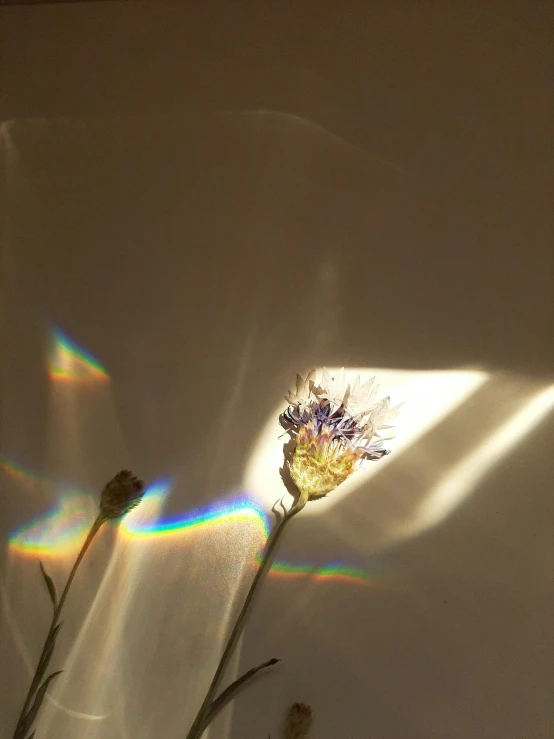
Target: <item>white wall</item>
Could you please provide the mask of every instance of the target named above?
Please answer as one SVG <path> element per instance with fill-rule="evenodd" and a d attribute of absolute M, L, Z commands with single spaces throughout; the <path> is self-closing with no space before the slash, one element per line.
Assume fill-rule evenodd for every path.
<path fill-rule="evenodd" d="M 244 489 L 256 442 L 297 372 L 318 365 L 377 368 L 386 381 L 402 376 L 408 404 L 433 402 L 453 402 L 445 386 L 410 386 L 415 371 L 482 372 L 483 384 L 323 515 L 298 518 L 283 544 L 281 559 L 320 566 L 335 559 L 370 573 L 370 587 L 313 577 L 269 580 L 246 629 L 238 670 L 277 655 L 284 663 L 243 693 L 212 733 L 213 738 L 276 737 L 283 709 L 297 699 L 312 704 L 318 739 L 357 737 L 392 739 L 548 738 L 554 731 L 553 579 L 551 414 L 552 356 L 552 88 L 547 5 L 522 3 L 332 3 L 190 7 L 132 2 L 3 8 L 0 51 L 2 199 L 0 454 L 3 458 L 2 540 L 1 738 L 10 733 L 49 614 L 33 554 L 9 547 L 9 535 L 67 499 L 67 487 L 96 491 L 117 470 L 128 465 L 147 480 L 172 478 L 165 513 L 177 515 Z M 259 531 L 227 525 L 140 543 L 110 534 L 100 540 L 72 591 L 56 664 L 68 667 L 45 706 L 38 735 L 112 739 L 184 736 L 249 573 Z M 54 324 L 103 363 L 111 381 L 61 383 L 48 377 L 48 348 Z M 436 520 L 413 523 L 436 491 L 455 500 Z M 45 561 L 60 583 L 71 558 L 54 547 Z M 497 436 L 535 398 L 530 417 Z M 19 462 L 28 474 L 14 473 L 7 460 Z"/>

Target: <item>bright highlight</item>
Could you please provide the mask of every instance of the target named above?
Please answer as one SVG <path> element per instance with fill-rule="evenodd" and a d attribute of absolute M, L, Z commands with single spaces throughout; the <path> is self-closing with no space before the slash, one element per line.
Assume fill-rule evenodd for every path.
<path fill-rule="evenodd" d="M 425 521 L 427 526 L 432 525 L 441 520 L 455 508 L 461 497 L 466 497 L 477 485 L 484 475 L 516 446 L 554 408 L 554 385 L 538 392 L 519 409 L 509 420 L 502 424 L 481 444 L 452 469 L 430 493 L 420 508 L 416 519 L 413 523 L 414 528 L 418 528 L 420 520 Z"/>
<path fill-rule="evenodd" d="M 371 368 L 346 368 L 346 378 L 351 381 L 359 374 L 363 381 L 376 375 L 381 395 L 390 394 L 393 404 L 405 401 L 396 425 L 397 437 L 386 443 L 393 453 L 377 462 L 365 462 L 360 469 L 330 494 L 313 505 L 306 506 L 303 516 L 321 516 L 338 504 L 373 476 L 382 473 L 386 467 L 397 459 L 401 451 L 408 448 L 461 405 L 484 384 L 488 377 L 487 373 L 476 370 L 418 371 Z M 261 434 L 253 450 L 245 472 L 244 484 L 267 507 L 282 494 L 282 481 L 279 471 L 283 464 L 283 449 L 285 435 L 278 419 L 287 406 L 284 398 L 276 407 Z M 339 369 L 330 367 L 330 371 L 333 376 Z"/>

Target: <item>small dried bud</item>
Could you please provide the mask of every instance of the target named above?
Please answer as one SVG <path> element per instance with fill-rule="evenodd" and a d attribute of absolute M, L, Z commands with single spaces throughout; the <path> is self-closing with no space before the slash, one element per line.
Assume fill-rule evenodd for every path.
<path fill-rule="evenodd" d="M 284 739 L 307 739 L 312 723 L 312 712 L 309 705 L 302 703 L 296 703 L 291 706 L 288 712 L 285 725 Z"/>
<path fill-rule="evenodd" d="M 100 512 L 104 519 L 111 519 L 118 518 L 126 514 L 139 504 L 144 494 L 144 483 L 127 470 L 121 470 L 112 480 L 107 483 L 102 492 L 100 504 Z"/>

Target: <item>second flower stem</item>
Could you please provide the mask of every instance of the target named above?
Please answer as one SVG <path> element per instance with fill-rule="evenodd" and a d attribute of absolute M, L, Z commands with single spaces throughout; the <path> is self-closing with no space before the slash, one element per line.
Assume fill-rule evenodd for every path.
<path fill-rule="evenodd" d="M 14 734 L 14 739 L 20 739 L 21 735 L 21 731 L 24 725 L 24 720 L 34 695 L 39 687 L 40 677 L 40 669 L 46 654 L 50 640 L 55 629 L 71 585 L 80 564 L 95 536 L 105 520 L 105 519 L 100 513 L 94 522 L 78 555 L 73 566 L 59 600 L 55 607 L 50 627 L 30 686 L 28 690 L 24 704 L 20 714 Z"/>
<path fill-rule="evenodd" d="M 270 567 L 272 560 L 272 556 L 279 541 L 286 525 L 304 506 L 306 501 L 301 497 L 283 517 L 273 531 L 266 545 L 264 553 L 241 610 L 238 616 L 202 705 L 190 730 L 186 739 L 199 739 L 206 727 L 204 720 L 212 701 L 220 679 L 226 667 L 243 629 L 245 620 L 252 602 L 253 597 L 264 576 Z"/>

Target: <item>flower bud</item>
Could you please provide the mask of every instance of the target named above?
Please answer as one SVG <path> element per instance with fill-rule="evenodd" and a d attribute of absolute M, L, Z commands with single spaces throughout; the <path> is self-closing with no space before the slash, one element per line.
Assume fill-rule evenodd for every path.
<path fill-rule="evenodd" d="M 312 723 L 312 712 L 309 705 L 302 703 L 295 703 L 290 708 L 287 714 L 285 725 L 285 730 L 284 735 L 285 739 L 307 739 Z"/>
<path fill-rule="evenodd" d="M 118 518 L 126 514 L 139 504 L 144 494 L 144 483 L 127 470 L 122 470 L 111 480 L 106 484 L 102 492 L 100 504 L 100 513 L 105 520 Z"/>

